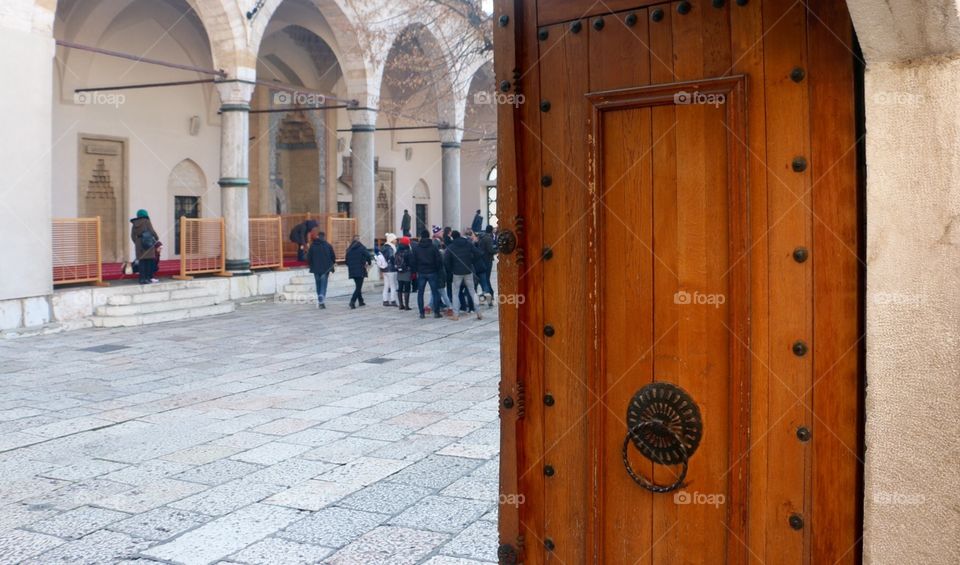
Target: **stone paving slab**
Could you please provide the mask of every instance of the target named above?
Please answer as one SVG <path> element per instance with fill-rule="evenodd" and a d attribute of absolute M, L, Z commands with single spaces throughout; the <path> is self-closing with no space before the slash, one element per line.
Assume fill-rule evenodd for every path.
<path fill-rule="evenodd" d="M 478 565 L 495 561 L 499 429 L 497 423 L 498 342 L 495 310 L 481 323 L 426 319 L 391 309 L 348 310 L 344 299 L 333 299 L 322 313 L 309 305 L 267 304 L 248 306 L 222 317 L 128 329 L 93 329 L 0 342 L 0 493 L 0 563 L 240 564 L 281 563 Z M 141 369 L 144 355 L 165 361 L 146 373 Z M 97 354 L 88 348 L 121 344 L 126 348 Z M 310 339 L 304 339 L 304 328 L 320 328 Z"/>

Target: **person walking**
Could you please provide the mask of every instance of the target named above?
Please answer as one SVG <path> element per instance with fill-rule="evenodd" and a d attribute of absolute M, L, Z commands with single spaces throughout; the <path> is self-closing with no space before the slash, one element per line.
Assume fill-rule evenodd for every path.
<path fill-rule="evenodd" d="M 401 231 L 402 235 L 409 238 L 411 235 L 410 231 L 411 227 L 411 217 L 407 209 L 404 209 L 402 218 L 401 223 Z"/>
<path fill-rule="evenodd" d="M 381 267 L 384 278 L 384 286 L 382 295 L 383 301 L 383 306 L 398 306 L 397 298 L 398 288 L 398 277 L 394 261 L 397 237 L 392 233 L 385 233 L 385 243 L 380 248 L 383 266 Z M 378 268 L 381 262 L 378 258 Z"/>
<path fill-rule="evenodd" d="M 159 237 L 152 223 L 146 210 L 141 209 L 136 212 L 136 217 L 130 220 L 131 224 L 131 238 L 135 246 L 135 259 L 138 263 L 139 279 L 139 284 L 148 284 L 160 282 L 154 276 L 156 270 L 157 248 L 160 244 Z"/>
<path fill-rule="evenodd" d="M 484 231 L 478 233 L 478 240 L 477 244 L 482 255 L 484 271 L 479 277 L 481 289 L 484 295 L 488 308 L 492 308 L 493 304 L 493 291 L 490 279 L 492 272 L 493 261 L 496 253 L 496 246 L 493 239 L 493 227 L 488 225 Z"/>
<path fill-rule="evenodd" d="M 359 235 L 354 235 L 352 241 L 345 254 L 345 260 L 348 271 L 348 276 L 355 282 L 355 289 L 351 297 L 349 304 L 351 309 L 355 309 L 357 304 L 362 307 L 366 305 L 362 295 L 362 288 L 364 280 L 367 276 L 367 270 L 371 262 L 370 254 L 368 250 L 360 241 Z"/>
<path fill-rule="evenodd" d="M 310 235 L 312 231 L 318 227 L 318 223 L 311 219 L 296 225 L 290 232 L 289 239 L 298 245 L 297 258 L 299 262 L 305 261 L 307 249 L 310 242 Z"/>
<path fill-rule="evenodd" d="M 409 237 L 404 236 L 400 238 L 396 253 L 394 254 L 393 262 L 399 286 L 398 294 L 399 308 L 402 310 L 411 310 L 410 303 L 410 299 L 413 271 L 412 265 L 413 261 Z"/>
<path fill-rule="evenodd" d="M 442 265 L 442 260 L 439 249 L 431 240 L 430 232 L 422 229 L 418 243 L 413 249 L 412 257 L 414 270 L 417 274 L 418 288 L 418 306 L 420 318 L 425 318 L 424 296 L 425 288 L 430 285 L 433 313 L 435 318 L 441 318 L 440 307 L 441 302 L 438 282 L 438 275 Z"/>
<path fill-rule="evenodd" d="M 318 232 L 317 237 L 312 243 L 306 257 L 309 267 L 310 272 L 314 274 L 318 301 L 318 309 L 325 309 L 325 297 L 328 285 L 329 276 L 335 269 L 335 263 L 336 259 L 334 250 L 331 244 L 325 240 L 325 232 Z"/>
<path fill-rule="evenodd" d="M 475 233 L 480 232 L 482 228 L 483 220 L 482 214 L 480 209 L 478 209 L 472 221 L 471 230 Z"/>
<path fill-rule="evenodd" d="M 475 305 L 478 301 L 474 285 L 474 263 L 480 252 L 470 241 L 462 237 L 459 231 L 453 230 L 451 234 L 452 241 L 447 247 L 445 259 L 448 272 L 452 274 L 452 289 L 459 296 L 461 287 L 465 285 L 468 294 Z M 479 309 L 475 309 L 478 320 L 482 320 L 482 315 Z M 455 321 L 459 319 L 457 312 L 453 312 L 452 317 Z"/>

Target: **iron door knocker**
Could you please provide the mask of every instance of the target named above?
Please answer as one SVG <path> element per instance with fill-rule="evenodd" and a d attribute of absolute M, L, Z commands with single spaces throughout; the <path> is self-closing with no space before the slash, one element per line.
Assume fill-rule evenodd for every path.
<path fill-rule="evenodd" d="M 689 394 L 678 386 L 663 382 L 654 382 L 643 387 L 635 393 L 628 406 L 627 413 L 628 430 L 622 446 L 623 463 L 629 476 L 640 486 L 654 493 L 667 493 L 680 488 L 687 474 L 689 458 L 694 454 L 701 440 L 703 428 L 700 410 Z M 641 454 L 654 463 L 664 465 L 681 465 L 682 469 L 676 480 L 671 485 L 658 485 L 635 472 L 629 462 L 628 451 L 631 440 Z"/>

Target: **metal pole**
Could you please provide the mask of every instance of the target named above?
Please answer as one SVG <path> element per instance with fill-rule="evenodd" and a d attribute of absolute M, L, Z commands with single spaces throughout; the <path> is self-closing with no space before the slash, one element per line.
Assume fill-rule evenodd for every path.
<path fill-rule="evenodd" d="M 167 82 L 157 83 L 149 83 L 125 85 L 100 87 L 79 88 L 74 90 L 75 93 L 92 92 L 111 91 L 163 87 L 178 86 L 200 84 L 214 83 L 216 79 L 199 79 L 199 80 Z"/>
<path fill-rule="evenodd" d="M 348 105 L 335 105 L 333 106 L 300 107 L 278 108 L 272 109 L 250 110 L 249 114 L 274 113 L 284 113 L 300 111 L 306 111 L 327 110 L 348 108 Z"/>
<path fill-rule="evenodd" d="M 56 44 L 63 47 L 91 52 L 103 55 L 121 58 L 138 62 L 185 70 L 226 78 L 228 74 L 222 70 L 214 70 L 176 63 L 172 63 L 116 51 L 109 50 L 75 43 L 63 40 L 56 40 Z"/>

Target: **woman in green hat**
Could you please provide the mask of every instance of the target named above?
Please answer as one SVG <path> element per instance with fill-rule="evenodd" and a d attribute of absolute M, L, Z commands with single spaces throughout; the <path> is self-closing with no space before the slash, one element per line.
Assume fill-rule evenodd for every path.
<path fill-rule="evenodd" d="M 160 243 L 158 235 L 151 222 L 147 210 L 139 209 L 135 218 L 131 219 L 131 237 L 135 246 L 135 258 L 139 266 L 139 284 L 147 284 L 159 282 L 154 276 L 156 269 L 157 248 Z"/>

